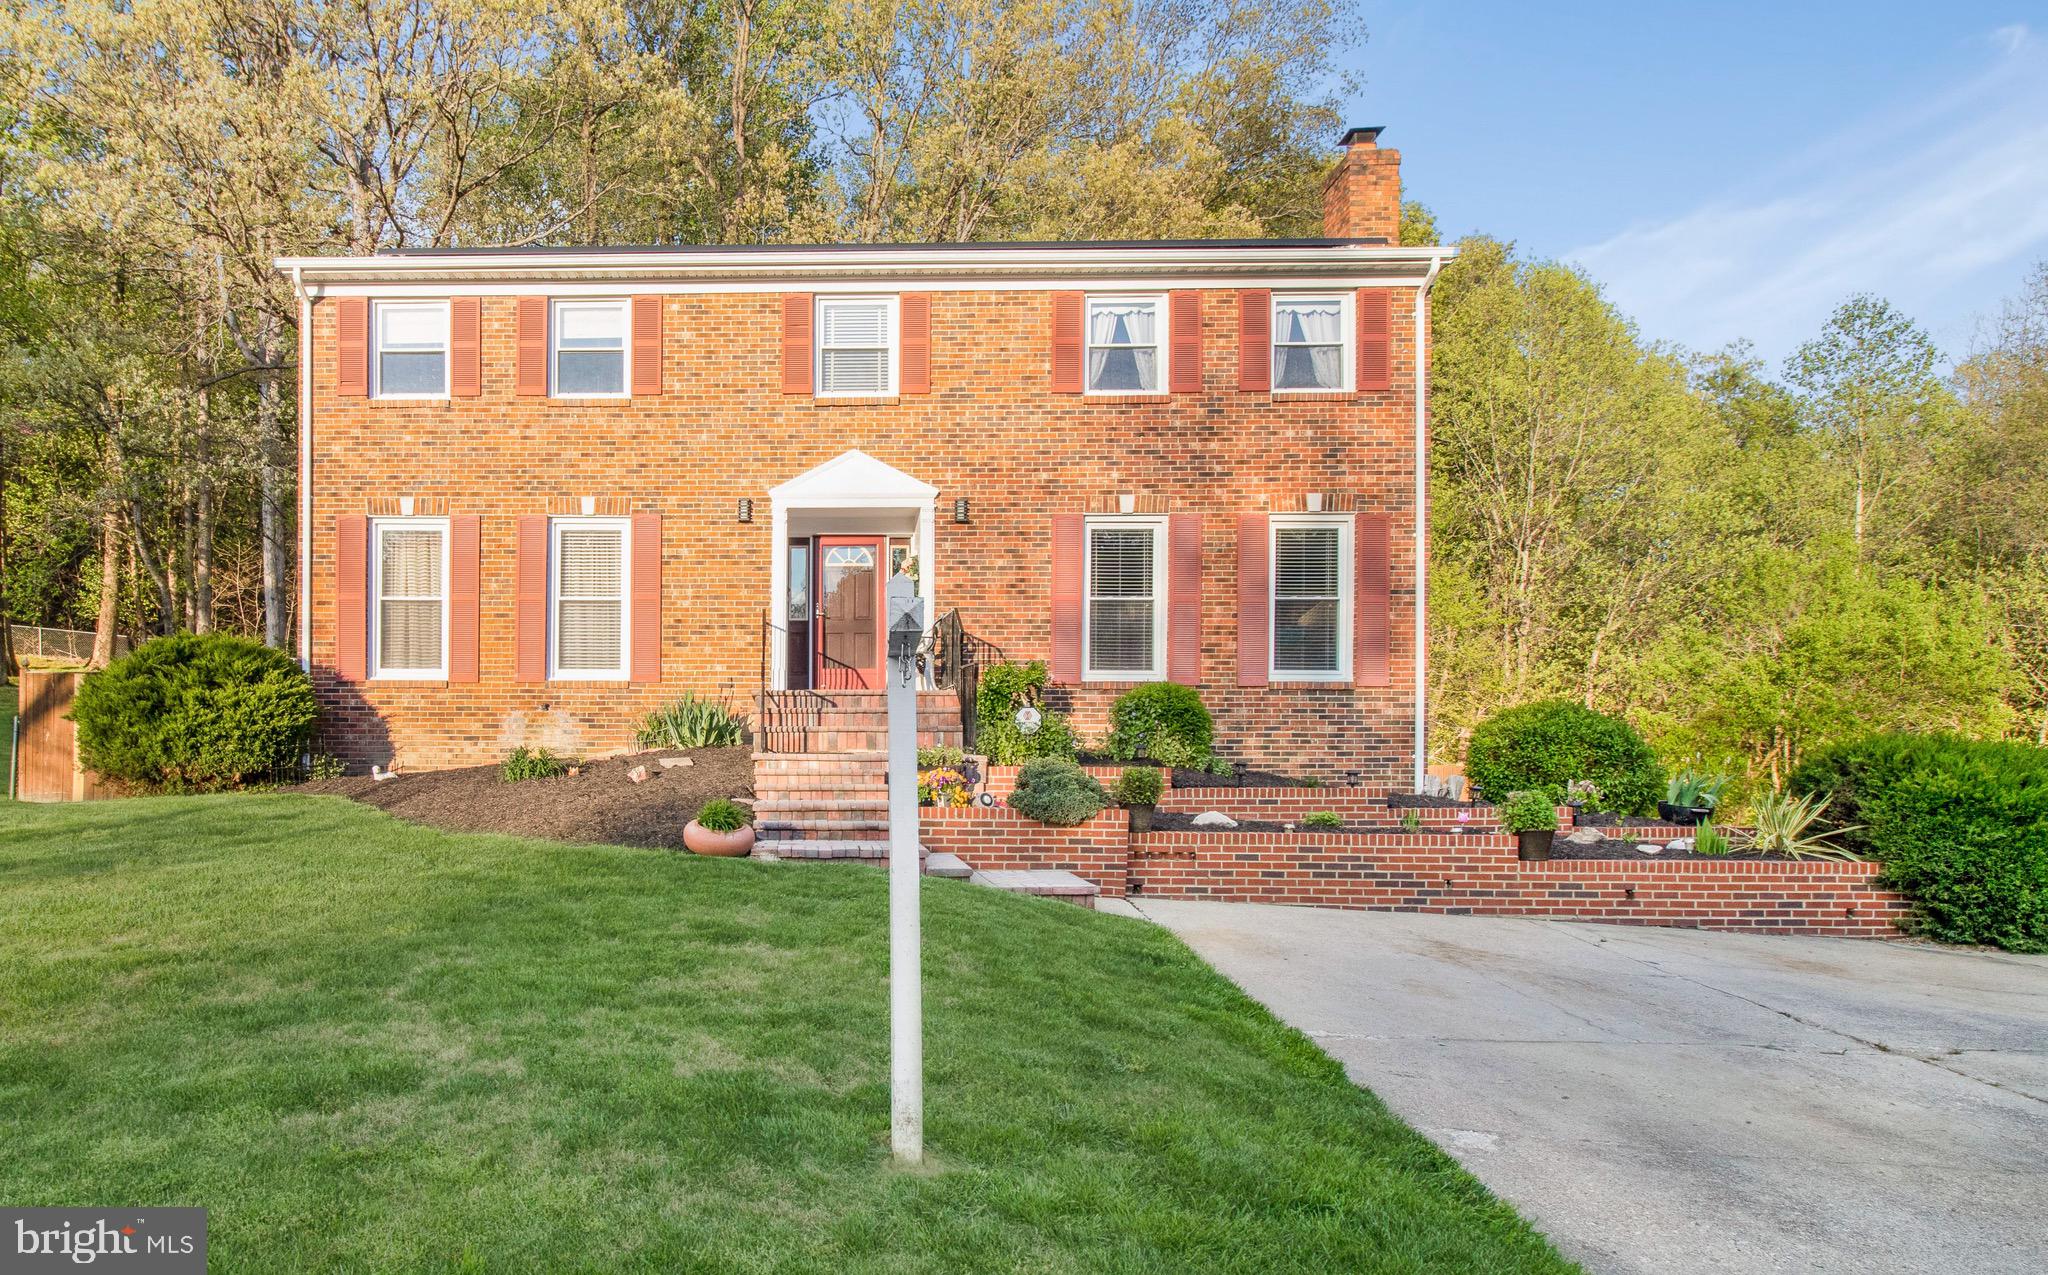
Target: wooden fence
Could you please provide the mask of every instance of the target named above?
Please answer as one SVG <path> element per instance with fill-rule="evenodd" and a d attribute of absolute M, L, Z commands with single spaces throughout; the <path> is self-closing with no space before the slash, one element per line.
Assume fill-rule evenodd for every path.
<path fill-rule="evenodd" d="M 76 729 L 68 714 L 78 685 L 84 674 L 79 672 L 24 669 L 19 672 L 19 694 L 15 765 L 16 798 L 24 801 L 55 802 L 83 800 L 113 795 L 78 763 Z"/>

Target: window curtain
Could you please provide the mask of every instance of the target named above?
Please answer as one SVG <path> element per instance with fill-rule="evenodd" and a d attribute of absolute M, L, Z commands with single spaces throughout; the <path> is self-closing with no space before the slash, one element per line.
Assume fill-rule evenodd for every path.
<path fill-rule="evenodd" d="M 1342 384 L 1342 306 L 1335 302 L 1309 303 L 1283 303 L 1277 307 L 1275 340 L 1276 350 L 1275 388 L 1339 388 Z"/>
<path fill-rule="evenodd" d="M 1107 304 L 1095 304 L 1090 310 L 1089 333 L 1090 354 L 1089 383 L 1093 390 L 1148 392 L 1157 389 L 1157 306 L 1150 304 Z"/>

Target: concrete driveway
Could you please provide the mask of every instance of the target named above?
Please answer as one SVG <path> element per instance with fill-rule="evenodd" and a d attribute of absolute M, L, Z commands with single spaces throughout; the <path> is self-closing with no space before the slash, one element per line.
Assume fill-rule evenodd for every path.
<path fill-rule="evenodd" d="M 1768 937 L 1508 919 L 1338 912 L 1253 905 L 1136 900 L 1140 912 L 1169 928 L 1283 1019 L 1310 1035 L 1404 1118 L 1430 1136 L 1590 1270 L 1618 1272 L 2048 1272 L 2048 959 L 1862 941 Z"/>

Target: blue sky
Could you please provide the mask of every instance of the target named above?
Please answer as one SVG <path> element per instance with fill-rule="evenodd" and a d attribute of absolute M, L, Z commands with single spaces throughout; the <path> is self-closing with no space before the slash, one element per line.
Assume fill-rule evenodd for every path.
<path fill-rule="evenodd" d="M 1746 336 L 1773 365 L 1814 332 L 1837 302 L 1856 290 L 1882 294 L 1919 319 L 1952 358 L 1961 355 L 2034 262 L 2048 256 L 2048 3 L 1827 3 L 1511 3 L 1500 0 L 1366 4 L 1367 41 L 1351 60 L 1366 82 L 1348 111 L 1353 123 L 1386 125 L 1381 144 L 1400 148 L 1407 192 L 1432 207 L 1447 238 L 1476 229 L 1517 241 L 1527 253 L 1580 263 L 1649 337 L 1707 350 Z"/>

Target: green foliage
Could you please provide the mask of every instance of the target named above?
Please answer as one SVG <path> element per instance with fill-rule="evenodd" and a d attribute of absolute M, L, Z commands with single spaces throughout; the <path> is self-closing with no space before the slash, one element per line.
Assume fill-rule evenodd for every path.
<path fill-rule="evenodd" d="M 332 780 L 344 777 L 347 772 L 347 763 L 341 758 L 330 753 L 316 752 L 311 755 L 308 761 L 308 778 L 312 780 Z"/>
<path fill-rule="evenodd" d="M 1511 833 L 1530 831 L 1554 830 L 1557 826 L 1555 804 L 1549 791 L 1541 789 L 1512 791 L 1499 809 L 1499 818 L 1504 829 Z"/>
<path fill-rule="evenodd" d="M 1490 800 L 1515 791 L 1540 789 L 1546 798 L 1558 803 L 1573 780 L 1591 780 L 1614 810 L 1624 814 L 1648 813 L 1662 790 L 1662 772 L 1650 748 L 1626 721 L 1589 710 L 1577 702 L 1559 699 L 1527 705 L 1497 714 L 1474 730 L 1467 750 L 1466 775 L 1476 789 Z"/>
<path fill-rule="evenodd" d="M 1419 811 L 1413 808 L 1408 808 L 1403 811 L 1399 821 L 1404 831 L 1413 832 L 1419 831 L 1422 826 L 1422 819 Z"/>
<path fill-rule="evenodd" d="M 1206 768 L 1212 755 L 1213 720 L 1196 689 L 1168 681 L 1140 685 L 1120 695 L 1111 709 L 1110 731 L 1103 748 L 1111 756 L 1124 761 L 1146 756 L 1163 765 L 1188 768 Z"/>
<path fill-rule="evenodd" d="M 919 747 L 917 754 L 917 765 L 920 771 L 939 769 L 958 769 L 964 764 L 966 755 L 963 749 L 957 746 L 941 745 Z"/>
<path fill-rule="evenodd" d="M 1915 905 L 1915 929 L 1942 941 L 1992 944 L 2015 951 L 2048 953 L 2048 749 L 2013 743 L 1972 741 L 1946 735 L 1885 734 L 1822 750 L 1803 763 L 1788 782 L 1794 791 L 1831 799 L 1835 819 L 1861 826 L 1842 829 L 1840 842 L 1883 862 L 1882 881 L 1906 894 Z"/>
<path fill-rule="evenodd" d="M 1728 855 L 1734 847 L 1728 838 L 1711 824 L 1701 824 L 1694 834 L 1693 852 L 1705 856 L 1720 857 Z"/>
<path fill-rule="evenodd" d="M 1779 790 L 1773 790 L 1754 799 L 1751 830 L 1740 838 L 1742 848 L 1760 853 L 1774 853 L 1796 858 L 1853 860 L 1857 857 L 1836 843 L 1835 837 L 1854 828 L 1820 831 L 1817 826 L 1830 804 L 1829 798 L 1815 794 L 1798 795 Z"/>
<path fill-rule="evenodd" d="M 752 812 L 742 804 L 727 798 L 716 798 L 702 804 L 695 817 L 695 822 L 708 831 L 720 833 L 734 832 L 749 825 L 752 821 Z"/>
<path fill-rule="evenodd" d="M 228 633 L 182 634 L 153 640 L 81 681 L 72 709 L 81 761 L 103 777 L 150 787 L 201 790 L 226 788 L 298 758 L 314 727 L 318 711 L 310 681 L 289 654 Z"/>
<path fill-rule="evenodd" d="M 1068 826 L 1080 823 L 1104 809 L 1109 799 L 1099 783 L 1073 762 L 1051 758 L 1039 758 L 1023 763 L 1015 789 L 1007 801 L 1010 806 L 1026 816 L 1050 825 Z"/>
<path fill-rule="evenodd" d="M 1156 805 L 1164 789 L 1164 776 L 1158 768 L 1147 766 L 1127 766 L 1122 771 L 1111 794 L 1117 803 L 1126 807 Z"/>
<path fill-rule="evenodd" d="M 567 762 L 545 748 L 531 748 L 523 745 L 514 749 L 500 766 L 501 778 L 508 783 L 533 779 L 558 777 L 567 771 Z"/>
<path fill-rule="evenodd" d="M 637 732 L 636 740 L 639 747 L 645 749 L 685 749 L 742 746 L 747 740 L 747 720 L 729 710 L 724 702 L 686 693 L 647 714 Z"/>
<path fill-rule="evenodd" d="M 977 745 L 995 765 L 1017 765 L 1042 757 L 1071 760 L 1079 754 L 1076 740 L 1066 716 L 1039 704 L 1040 696 L 1050 676 L 1044 661 L 996 663 L 981 671 L 977 700 Z M 1038 707 L 1042 718 L 1037 733 L 1025 735 L 1015 723 L 1016 710 L 1027 705 Z"/>
<path fill-rule="evenodd" d="M 1346 824 L 1342 816 L 1334 812 L 1324 811 L 1306 813 L 1302 821 L 1305 827 L 1324 829 L 1342 829 Z"/>
<path fill-rule="evenodd" d="M 1686 768 L 1673 774 L 1666 783 L 1664 801 L 1670 805 L 1692 809 L 1714 809 L 1718 807 L 1722 793 L 1730 781 L 1725 774 L 1709 774 Z"/>

